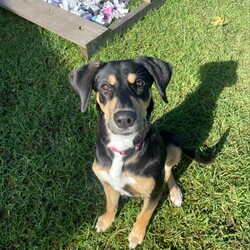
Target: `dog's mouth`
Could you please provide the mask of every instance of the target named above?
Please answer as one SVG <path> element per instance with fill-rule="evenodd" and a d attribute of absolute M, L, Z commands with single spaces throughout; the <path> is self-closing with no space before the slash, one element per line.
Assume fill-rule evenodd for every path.
<path fill-rule="evenodd" d="M 124 132 L 117 133 L 113 132 L 114 134 L 119 135 L 125 136 L 129 136 L 135 133 L 133 132 L 124 131 Z"/>
<path fill-rule="evenodd" d="M 107 124 L 109 129 L 112 133 L 116 135 L 129 136 L 135 133 L 141 132 L 139 131 L 142 129 L 140 125 L 140 128 L 139 126 L 135 126 L 135 128 L 123 129 L 115 127 L 109 124 Z"/>
<path fill-rule="evenodd" d="M 133 134 L 137 134 L 141 132 L 139 131 L 142 131 L 146 123 L 146 119 L 136 119 L 136 120 L 133 125 L 134 126 L 125 127 L 125 128 L 117 126 L 113 118 L 111 122 L 107 122 L 108 129 L 114 134 L 116 135 L 127 136 L 131 136 Z"/>

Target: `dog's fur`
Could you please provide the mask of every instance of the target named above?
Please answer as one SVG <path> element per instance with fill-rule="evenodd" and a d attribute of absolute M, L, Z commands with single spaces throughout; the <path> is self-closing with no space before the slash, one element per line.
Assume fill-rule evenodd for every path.
<path fill-rule="evenodd" d="M 172 69 L 170 64 L 161 60 L 149 57 L 140 57 L 134 60 L 128 60 L 105 62 L 95 62 L 88 64 L 70 74 L 71 83 L 81 99 L 81 109 L 84 113 L 93 88 L 96 93 L 97 106 L 100 111 L 99 136 L 96 148 L 96 155 L 92 169 L 103 186 L 106 197 L 106 212 L 97 220 L 96 229 L 99 233 L 106 231 L 114 221 L 118 206 L 120 195 L 144 198 L 144 205 L 135 222 L 129 237 L 129 247 L 133 248 L 142 243 L 149 220 L 161 197 L 164 181 L 168 184 L 171 200 L 175 206 L 179 207 L 183 204 L 182 193 L 175 180 L 171 170 L 173 166 L 178 164 L 182 154 L 202 164 L 208 164 L 213 157 L 201 157 L 182 147 L 177 138 L 171 133 L 164 131 L 158 132 L 148 121 L 153 108 L 153 101 L 150 87 L 155 84 L 164 101 L 167 102 L 165 91 L 171 77 Z"/>

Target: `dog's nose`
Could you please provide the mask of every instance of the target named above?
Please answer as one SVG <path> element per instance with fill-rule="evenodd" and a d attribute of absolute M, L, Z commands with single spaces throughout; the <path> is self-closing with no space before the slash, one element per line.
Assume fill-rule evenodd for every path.
<path fill-rule="evenodd" d="M 130 111 L 119 111 L 114 114 L 114 120 L 116 125 L 120 128 L 127 129 L 125 128 L 132 127 L 135 121 L 135 117 L 136 117 L 134 112 Z"/>

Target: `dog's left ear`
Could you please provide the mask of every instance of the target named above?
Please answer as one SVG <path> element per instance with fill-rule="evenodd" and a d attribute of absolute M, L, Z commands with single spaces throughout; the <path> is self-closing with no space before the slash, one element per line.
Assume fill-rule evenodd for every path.
<path fill-rule="evenodd" d="M 99 60 L 98 62 L 96 62 L 90 63 L 70 73 L 69 77 L 71 84 L 75 90 L 79 95 L 81 99 L 81 111 L 84 112 L 86 111 L 88 101 L 91 95 L 92 90 L 94 81 L 94 78 L 99 67 L 100 67 L 101 63 Z"/>
<path fill-rule="evenodd" d="M 142 64 L 148 71 L 153 78 L 160 93 L 164 102 L 168 103 L 165 91 L 168 84 L 170 80 L 172 73 L 172 66 L 168 63 L 159 59 L 154 58 L 150 57 L 142 56 L 134 60 L 138 63 Z"/>

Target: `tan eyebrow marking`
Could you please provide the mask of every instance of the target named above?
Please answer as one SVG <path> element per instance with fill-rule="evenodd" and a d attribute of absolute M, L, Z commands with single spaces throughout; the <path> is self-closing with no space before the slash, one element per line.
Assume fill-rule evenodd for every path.
<path fill-rule="evenodd" d="M 137 79 L 137 75 L 134 73 L 129 73 L 127 78 L 129 83 L 134 84 L 136 79 Z"/>
<path fill-rule="evenodd" d="M 107 80 L 110 85 L 115 85 L 116 81 L 116 77 L 113 75 L 109 75 L 108 78 L 108 80 Z"/>

